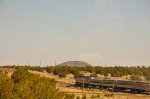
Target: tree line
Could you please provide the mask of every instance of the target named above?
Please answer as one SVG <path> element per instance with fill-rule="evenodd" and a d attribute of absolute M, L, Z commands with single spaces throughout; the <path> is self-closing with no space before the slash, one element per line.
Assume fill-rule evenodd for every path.
<path fill-rule="evenodd" d="M 70 73 L 74 75 L 75 78 L 79 76 L 79 74 L 80 76 L 82 71 L 92 73 L 93 75 L 98 74 L 100 74 L 106 76 L 109 74 L 111 74 L 112 77 L 120 77 L 128 75 L 132 75 L 133 78 L 135 78 L 139 76 L 144 76 L 146 80 L 150 80 L 150 67 L 141 66 L 143 67 L 138 66 L 134 67 L 130 67 L 126 66 L 127 67 L 119 66 L 110 67 L 94 66 L 87 66 L 81 67 L 65 66 L 49 66 L 45 67 L 35 66 L 23 66 L 26 68 L 30 70 L 34 70 L 42 72 L 43 71 L 47 71 L 48 73 L 52 73 L 61 77 L 65 77 L 66 75 Z M 18 68 L 21 66 L 12 66 L 12 68 Z M 5 67 L 7 67 L 6 65 Z"/>

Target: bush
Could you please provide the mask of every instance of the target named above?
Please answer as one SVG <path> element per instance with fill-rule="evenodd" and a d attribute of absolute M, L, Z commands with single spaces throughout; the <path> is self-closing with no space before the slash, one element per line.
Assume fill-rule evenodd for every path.
<path fill-rule="evenodd" d="M 73 94 L 66 94 L 64 99 L 74 99 L 75 95 Z"/>
<path fill-rule="evenodd" d="M 65 73 L 64 73 L 59 73 L 58 76 L 62 78 L 67 76 L 66 75 Z"/>
<path fill-rule="evenodd" d="M 47 67 L 45 68 L 48 73 L 53 73 L 54 69 L 54 67 Z"/>
<path fill-rule="evenodd" d="M 93 95 L 92 94 L 91 99 L 93 99 L 97 98 L 97 97 Z"/>
<path fill-rule="evenodd" d="M 14 85 L 12 80 L 8 77 L 6 72 L 0 70 L 0 99 L 9 99 L 13 97 L 13 87 Z"/>
<path fill-rule="evenodd" d="M 140 76 L 138 75 L 131 75 L 130 79 L 133 80 L 141 81 L 142 80 Z"/>
<path fill-rule="evenodd" d="M 79 95 L 78 97 L 77 95 L 76 99 L 80 99 Z"/>
<path fill-rule="evenodd" d="M 92 77 L 96 78 L 97 76 L 97 74 L 95 73 L 93 73 L 89 76 Z"/>
<path fill-rule="evenodd" d="M 86 99 L 86 95 L 83 95 L 81 99 Z"/>
<path fill-rule="evenodd" d="M 113 94 L 111 93 L 107 93 L 103 96 L 108 97 L 113 97 Z"/>
<path fill-rule="evenodd" d="M 97 98 L 100 98 L 100 96 L 101 95 L 97 94 Z"/>

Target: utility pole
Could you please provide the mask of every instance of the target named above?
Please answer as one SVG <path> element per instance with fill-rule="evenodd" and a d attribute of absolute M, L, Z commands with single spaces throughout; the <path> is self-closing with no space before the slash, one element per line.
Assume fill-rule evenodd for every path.
<path fill-rule="evenodd" d="M 83 76 L 82 81 L 83 87 L 82 85 L 83 88 L 82 89 L 83 95 L 84 93 L 84 78 Z"/>
<path fill-rule="evenodd" d="M 56 60 L 55 62 L 54 60 L 54 66 L 58 65 L 57 64 Z"/>
<path fill-rule="evenodd" d="M 42 65 L 42 61 L 40 61 L 40 67 Z"/>
<path fill-rule="evenodd" d="M 82 87 L 83 94 L 84 92 L 84 77 L 81 78 L 83 78 L 82 81 L 83 87 L 82 85 L 83 89 Z"/>

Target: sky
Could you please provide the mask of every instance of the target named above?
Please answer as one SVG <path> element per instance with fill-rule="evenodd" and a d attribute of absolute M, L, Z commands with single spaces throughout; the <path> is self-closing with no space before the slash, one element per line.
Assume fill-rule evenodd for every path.
<path fill-rule="evenodd" d="M 65 61 L 84 61 L 93 65 L 106 65 L 113 66 L 117 65 L 128 66 L 138 65 L 141 66 L 143 65 L 150 66 L 150 4 L 150 0 L 0 0 L 0 65 L 40 65 L 40 62 L 44 66 L 51 65 L 58 64 Z"/>

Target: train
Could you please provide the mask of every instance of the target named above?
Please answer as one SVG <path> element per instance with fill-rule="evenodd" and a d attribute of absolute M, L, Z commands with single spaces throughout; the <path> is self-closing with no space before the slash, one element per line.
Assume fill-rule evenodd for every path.
<path fill-rule="evenodd" d="M 113 89 L 113 91 L 123 91 L 136 92 L 140 93 L 145 92 L 150 92 L 150 82 L 146 81 L 141 81 L 125 80 L 117 80 L 101 79 L 95 78 L 85 77 L 81 77 L 76 79 L 76 83 L 75 85 L 79 87 L 90 88 L 102 88 Z"/>

